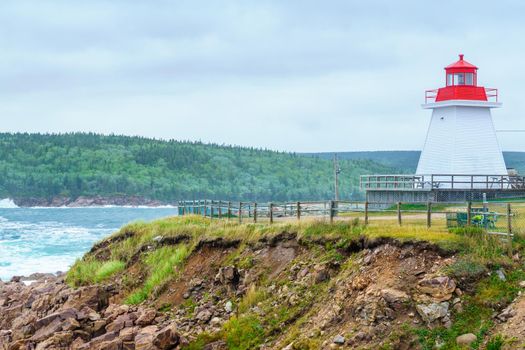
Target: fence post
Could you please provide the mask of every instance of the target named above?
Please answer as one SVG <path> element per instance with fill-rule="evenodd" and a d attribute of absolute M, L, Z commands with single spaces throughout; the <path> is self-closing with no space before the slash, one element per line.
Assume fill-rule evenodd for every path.
<path fill-rule="evenodd" d="M 207 215 L 207 200 L 204 200 L 203 216 L 206 217 Z"/>
<path fill-rule="evenodd" d="M 365 217 L 364 219 L 365 225 L 368 225 L 369 221 L 369 202 L 367 201 L 365 201 L 364 213 Z"/>
<path fill-rule="evenodd" d="M 218 218 L 221 219 L 222 217 L 222 200 L 220 200 L 218 204 Z"/>
<path fill-rule="evenodd" d="M 332 199 L 329 203 L 329 209 L 330 211 L 329 215 L 330 219 L 330 223 L 332 224 L 334 219 L 334 204 L 335 204 L 333 200 Z"/>
<path fill-rule="evenodd" d="M 270 224 L 273 224 L 273 203 L 269 203 L 268 208 L 269 206 L 269 216 Z"/>
<path fill-rule="evenodd" d="M 300 220 L 301 216 L 301 211 L 300 202 L 297 202 L 297 220 Z"/>
<path fill-rule="evenodd" d="M 397 209 L 398 223 L 401 227 L 402 224 L 401 209 L 401 202 L 398 202 L 397 205 Z"/>
<path fill-rule="evenodd" d="M 242 223 L 242 202 L 239 202 L 238 215 L 239 224 Z"/>
<path fill-rule="evenodd" d="M 512 230 L 512 215 L 511 204 L 509 203 L 507 203 L 507 233 L 508 247 L 508 251 L 509 257 L 512 257 L 512 236 L 511 238 Z"/>
<path fill-rule="evenodd" d="M 192 214 L 195 214 L 196 212 L 196 203 L 194 198 L 193 201 Z"/>
<path fill-rule="evenodd" d="M 257 221 L 257 202 L 254 202 L 253 217 L 253 222 L 256 223 Z"/>
<path fill-rule="evenodd" d="M 231 201 L 228 201 L 228 207 L 227 212 L 228 220 L 232 219 L 231 218 Z"/>
<path fill-rule="evenodd" d="M 212 199 L 210 202 L 210 220 L 214 219 L 213 218 L 214 212 L 214 202 Z"/>
<path fill-rule="evenodd" d="M 427 204 L 427 228 L 430 228 L 431 226 L 431 219 L 432 207 L 432 203 L 429 201 Z"/>
<path fill-rule="evenodd" d="M 470 200 L 467 205 L 467 226 L 471 226 L 472 220 L 472 203 Z"/>

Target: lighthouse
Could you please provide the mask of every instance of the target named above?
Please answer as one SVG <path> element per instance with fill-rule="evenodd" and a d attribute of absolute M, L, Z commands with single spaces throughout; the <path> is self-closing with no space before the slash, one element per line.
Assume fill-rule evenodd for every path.
<path fill-rule="evenodd" d="M 452 202 L 478 201 L 487 199 L 514 198 L 525 197 L 525 178 L 515 173 L 508 173 L 496 135 L 491 114 L 491 109 L 501 107 L 497 89 L 478 86 L 478 68 L 465 60 L 463 55 L 459 55 L 459 60 L 445 67 L 445 86 L 438 89 L 425 91 L 424 109 L 430 109 L 432 113 L 424 145 L 415 174 L 384 174 L 362 175 L 360 179 L 360 187 L 366 191 L 367 202 L 379 207 L 388 207 L 391 203 Z"/>
<path fill-rule="evenodd" d="M 458 61 L 445 67 L 445 86 L 435 90 L 426 90 L 424 109 L 432 109 L 432 115 L 425 142 L 416 171 L 416 175 L 437 175 L 441 174 L 468 175 L 507 175 L 507 170 L 497 138 L 491 114 L 491 109 L 501 107 L 496 89 L 482 87 L 478 85 L 477 67 L 465 60 L 461 53 Z M 460 180 L 456 187 L 473 187 L 468 182 L 462 186 Z"/>

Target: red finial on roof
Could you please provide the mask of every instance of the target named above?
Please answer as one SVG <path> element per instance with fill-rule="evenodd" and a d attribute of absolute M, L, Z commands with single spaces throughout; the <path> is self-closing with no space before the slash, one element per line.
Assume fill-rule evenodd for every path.
<path fill-rule="evenodd" d="M 459 57 L 460 61 L 464 61 L 463 60 L 464 55 L 463 54 L 459 54 Z"/>

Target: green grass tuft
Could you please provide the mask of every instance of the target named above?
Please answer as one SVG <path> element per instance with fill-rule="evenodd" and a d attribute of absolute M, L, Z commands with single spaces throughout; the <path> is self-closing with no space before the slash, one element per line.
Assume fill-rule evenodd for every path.
<path fill-rule="evenodd" d="M 108 279 L 125 268 L 125 263 L 118 260 L 111 260 L 103 262 L 90 258 L 85 259 L 78 259 L 68 272 L 66 278 L 66 282 L 70 285 L 75 287 L 85 285 L 102 282 Z"/>
<path fill-rule="evenodd" d="M 181 245 L 174 247 L 168 246 L 160 248 L 147 254 L 144 258 L 144 262 L 149 271 L 149 276 L 142 287 L 133 293 L 126 299 L 126 303 L 131 304 L 139 304 L 145 300 L 151 295 L 160 293 L 161 290 L 165 283 L 175 276 L 177 271 L 176 268 L 182 265 L 182 264 L 190 253 L 190 251 L 186 245 Z"/>

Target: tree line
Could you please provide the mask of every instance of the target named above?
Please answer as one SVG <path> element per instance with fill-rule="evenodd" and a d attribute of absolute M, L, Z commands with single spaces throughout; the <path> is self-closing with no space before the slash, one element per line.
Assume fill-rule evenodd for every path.
<path fill-rule="evenodd" d="M 51 198 L 59 196 L 74 198 L 81 196 L 138 196 L 165 201 L 199 198 L 266 201 L 295 200 L 319 200 L 333 197 L 333 169 L 331 161 L 317 157 L 254 148 L 171 140 L 161 140 L 135 136 L 105 135 L 89 133 L 43 134 L 17 133 L 0 133 L 0 196 L 14 198 Z M 339 163 L 342 170 L 340 184 L 341 198 L 359 198 L 363 194 L 358 190 L 359 174 L 392 172 L 391 168 L 369 160 L 344 160 Z"/>

